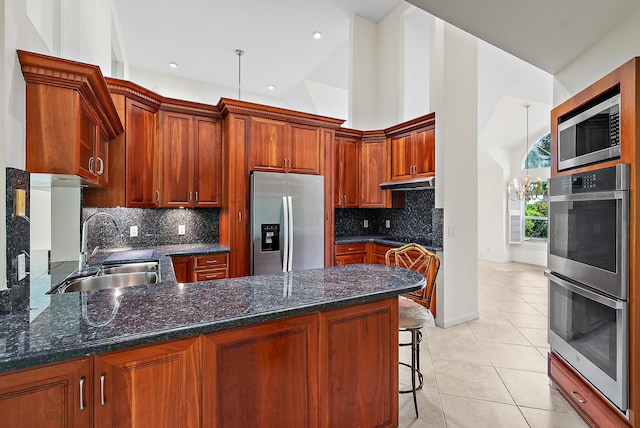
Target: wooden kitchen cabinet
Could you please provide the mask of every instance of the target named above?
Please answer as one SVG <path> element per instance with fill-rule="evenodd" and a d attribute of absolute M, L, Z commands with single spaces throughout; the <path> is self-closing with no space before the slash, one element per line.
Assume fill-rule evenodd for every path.
<path fill-rule="evenodd" d="M 173 427 L 196 428 L 200 426 L 200 377 L 201 363 L 199 338 L 195 337 L 134 349 L 98 355 L 94 357 L 94 427 L 98 428 L 127 427 Z"/>
<path fill-rule="evenodd" d="M 252 171 L 281 172 L 286 172 L 308 174 L 320 174 L 321 164 L 321 148 L 320 129 L 316 127 L 291 123 L 258 117 L 251 117 L 249 123 L 250 166 Z"/>
<path fill-rule="evenodd" d="M 335 138 L 335 160 L 334 203 L 336 207 L 347 208 L 358 207 L 359 203 L 360 141 L 352 138 Z"/>
<path fill-rule="evenodd" d="M 427 115 L 390 128 L 385 131 L 389 138 L 391 154 L 391 180 L 404 180 L 413 178 L 430 176 L 435 174 L 435 113 Z"/>
<path fill-rule="evenodd" d="M 214 254 L 206 254 L 194 256 L 176 256 L 172 257 L 172 262 L 177 281 L 181 283 L 207 281 L 218 279 L 228 278 L 229 274 L 229 253 L 216 253 Z"/>
<path fill-rule="evenodd" d="M 203 414 L 204 427 L 290 426 L 295 427 L 318 427 L 318 318 L 317 313 L 226 331 L 203 335 L 203 357 L 205 361 L 202 380 Z"/>
<path fill-rule="evenodd" d="M 17 51 L 26 85 L 26 169 L 30 172 L 77 176 L 83 183 L 95 186 L 106 186 L 108 182 L 108 142 L 123 132 L 123 127 L 99 67 L 68 60 L 22 51 Z"/>
<path fill-rule="evenodd" d="M 360 195 L 359 208 L 404 208 L 404 193 L 381 189 L 379 184 L 389 181 L 390 172 L 389 163 L 389 145 L 383 135 L 379 135 L 375 132 L 370 132 L 364 131 L 360 149 Z"/>
<path fill-rule="evenodd" d="M 351 264 L 363 264 L 368 262 L 368 252 L 367 243 L 359 243 L 355 244 L 335 244 L 335 266 L 341 266 Z"/>
<path fill-rule="evenodd" d="M 210 207 L 221 206 L 221 136 L 219 122 L 213 119 L 169 111 L 161 111 L 161 123 L 162 179 L 160 205 L 164 207 Z"/>
<path fill-rule="evenodd" d="M 91 402 L 92 396 L 90 381 L 91 377 L 89 358 L 80 359 L 0 374 L 0 413 L 3 426 L 10 427 L 84 428 L 90 426 L 92 410 Z"/>
<path fill-rule="evenodd" d="M 320 427 L 347 427 L 351 426 L 372 427 L 396 427 L 398 423 L 398 408 L 397 404 L 398 384 L 398 316 L 397 297 L 376 302 L 322 312 L 320 324 L 320 414 L 321 418 Z"/>

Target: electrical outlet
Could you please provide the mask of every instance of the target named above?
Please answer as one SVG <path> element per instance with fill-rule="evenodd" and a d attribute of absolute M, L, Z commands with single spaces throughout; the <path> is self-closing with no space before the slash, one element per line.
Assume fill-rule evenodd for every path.
<path fill-rule="evenodd" d="M 365 219 L 364 222 L 364 228 L 368 228 L 369 227 L 369 223 L 368 220 Z"/>
<path fill-rule="evenodd" d="M 386 228 L 390 228 L 390 220 L 385 220 L 385 226 Z"/>
<path fill-rule="evenodd" d="M 185 235 L 186 231 L 185 225 L 179 225 L 178 228 L 178 234 L 181 235 Z"/>
<path fill-rule="evenodd" d="M 137 237 L 138 235 L 138 227 L 137 225 L 135 226 L 130 226 L 130 237 Z"/>
<path fill-rule="evenodd" d="M 26 277 L 26 265 L 25 254 L 22 253 L 17 256 L 17 280 L 20 281 Z"/>

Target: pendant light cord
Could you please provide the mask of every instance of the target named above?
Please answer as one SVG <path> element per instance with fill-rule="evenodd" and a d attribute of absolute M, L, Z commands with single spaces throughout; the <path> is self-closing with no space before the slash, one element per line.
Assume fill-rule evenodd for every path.
<path fill-rule="evenodd" d="M 241 98 L 241 58 L 245 51 L 238 49 L 234 51 L 237 54 L 238 58 L 238 100 L 242 99 Z"/>

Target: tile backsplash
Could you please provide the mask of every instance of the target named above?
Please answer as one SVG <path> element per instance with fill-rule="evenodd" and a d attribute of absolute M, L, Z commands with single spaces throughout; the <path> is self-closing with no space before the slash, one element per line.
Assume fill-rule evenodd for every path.
<path fill-rule="evenodd" d="M 125 237 L 124 242 L 118 237 L 111 221 L 105 217 L 97 217 L 88 224 L 88 247 L 90 251 L 97 246 L 103 249 L 127 247 L 136 247 L 181 244 L 204 243 L 213 243 L 219 241 L 219 209 L 186 209 L 181 208 L 159 209 L 119 208 L 82 208 L 82 221 L 97 212 L 105 212 L 111 214 L 115 219 Z M 130 226 L 138 226 L 138 237 L 130 237 Z M 185 235 L 178 235 L 179 225 L 185 225 Z"/>
<path fill-rule="evenodd" d="M 442 247 L 443 219 L 443 210 L 434 208 L 434 190 L 423 190 L 419 191 L 405 191 L 405 207 L 390 209 L 335 209 L 335 237 L 354 236 L 384 236 L 413 238 L 418 241 L 431 240 L 435 247 Z M 364 228 L 364 220 L 369 221 L 369 228 Z M 386 220 L 390 221 L 390 228 L 386 228 Z"/>

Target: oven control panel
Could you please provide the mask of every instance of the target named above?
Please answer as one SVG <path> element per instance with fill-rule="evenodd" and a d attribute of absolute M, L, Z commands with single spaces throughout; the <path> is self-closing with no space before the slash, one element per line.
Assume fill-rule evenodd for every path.
<path fill-rule="evenodd" d="M 628 190 L 629 186 L 629 164 L 618 164 L 618 165 L 567 175 L 550 178 L 548 181 L 548 188 L 549 196 L 567 195 L 583 193 L 623 190 Z"/>

